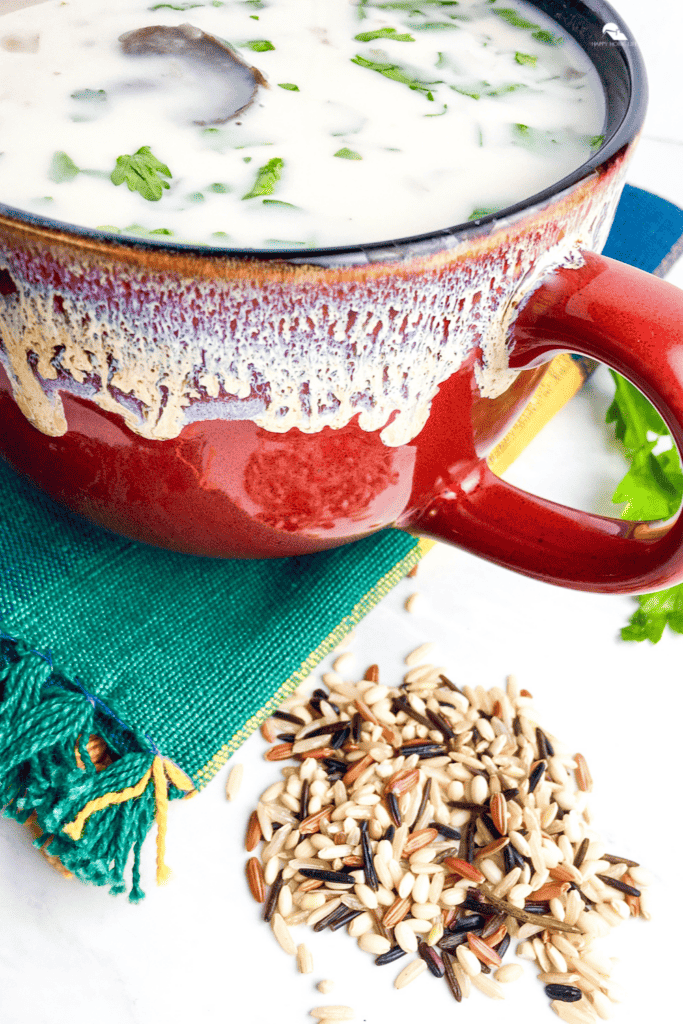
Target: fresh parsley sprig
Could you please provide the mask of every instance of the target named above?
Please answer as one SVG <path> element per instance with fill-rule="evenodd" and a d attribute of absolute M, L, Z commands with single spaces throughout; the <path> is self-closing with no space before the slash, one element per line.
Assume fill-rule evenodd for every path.
<path fill-rule="evenodd" d="M 424 93 L 428 100 L 433 100 L 432 87 L 441 83 L 437 81 L 429 83 L 420 81 L 410 74 L 407 70 L 396 64 L 379 62 L 367 59 L 360 55 L 356 55 L 350 60 L 357 65 L 377 72 L 390 79 L 406 85 L 412 90 Z"/>
<path fill-rule="evenodd" d="M 271 196 L 276 185 L 280 179 L 284 163 L 283 159 L 275 157 L 269 161 L 259 169 L 254 183 L 251 189 L 241 198 L 244 200 L 265 196 Z"/>
<path fill-rule="evenodd" d="M 617 487 L 612 497 L 615 503 L 627 502 L 621 517 L 628 519 L 667 519 L 677 511 L 683 495 L 683 475 L 678 454 L 669 432 L 659 414 L 636 388 L 615 372 L 610 371 L 615 383 L 615 395 L 606 415 L 607 423 L 614 423 L 616 436 L 621 441 L 630 464 L 629 470 Z M 639 606 L 621 633 L 622 639 L 627 640 L 658 642 L 667 626 L 674 632 L 683 633 L 683 583 L 666 590 L 637 597 Z"/>
<path fill-rule="evenodd" d="M 124 154 L 117 158 L 116 165 L 110 176 L 113 184 L 117 186 L 125 183 L 130 191 L 137 191 L 146 199 L 150 201 L 157 201 L 161 199 L 164 190 L 171 188 L 165 178 L 172 178 L 172 174 L 169 168 L 155 157 L 148 146 L 144 146 L 131 155 Z"/>

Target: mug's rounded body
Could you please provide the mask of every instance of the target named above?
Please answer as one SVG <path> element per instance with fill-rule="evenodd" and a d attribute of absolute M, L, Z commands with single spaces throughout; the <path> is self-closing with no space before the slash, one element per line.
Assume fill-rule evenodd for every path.
<path fill-rule="evenodd" d="M 571 260 L 579 245 L 595 250 L 604 243 L 622 183 L 627 153 L 624 149 L 597 172 L 529 210 L 467 232 L 374 252 L 372 261 L 348 255 L 318 261 L 207 255 L 109 243 L 0 219 L 0 328 L 2 363 L 2 456 L 60 502 L 120 534 L 179 550 L 228 557 L 265 557 L 297 554 L 334 546 L 391 524 L 402 524 L 427 503 L 458 466 L 485 452 L 529 398 L 542 370 L 510 371 L 504 330 L 521 299 L 548 271 Z"/>

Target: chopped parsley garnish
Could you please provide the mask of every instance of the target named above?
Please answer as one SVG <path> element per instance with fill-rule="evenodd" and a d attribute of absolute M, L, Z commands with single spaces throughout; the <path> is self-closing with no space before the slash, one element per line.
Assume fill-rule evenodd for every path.
<path fill-rule="evenodd" d="M 117 158 L 116 166 L 111 174 L 111 182 L 117 186 L 125 183 L 130 191 L 137 191 L 146 199 L 150 201 L 157 201 L 161 199 L 164 190 L 170 188 L 169 183 L 163 179 L 172 177 L 170 169 L 155 157 L 148 146 L 143 146 L 135 153 L 131 155 L 122 155 Z"/>
<path fill-rule="evenodd" d="M 263 199 L 262 201 L 263 205 L 270 205 L 294 209 L 300 209 L 296 205 L 284 201 L 273 199 Z"/>
<path fill-rule="evenodd" d="M 290 91 L 299 91 L 299 87 L 292 83 L 278 83 L 278 86 L 283 89 Z"/>
<path fill-rule="evenodd" d="M 268 40 L 251 40 L 242 45 L 254 52 L 265 52 L 275 50 L 273 43 Z"/>
<path fill-rule="evenodd" d="M 545 29 L 538 28 L 537 31 L 532 32 L 532 38 L 549 45 L 558 46 L 562 45 L 564 41 L 563 37 L 557 36 Z"/>
<path fill-rule="evenodd" d="M 518 64 L 523 65 L 527 65 L 533 67 L 535 67 L 537 63 L 537 56 L 535 55 L 526 54 L 521 52 L 515 52 L 515 60 Z"/>
<path fill-rule="evenodd" d="M 201 3 L 186 2 L 184 3 L 175 4 L 169 3 L 159 3 L 149 8 L 150 11 L 154 11 L 162 9 L 168 9 L 182 12 L 203 6 Z"/>
<path fill-rule="evenodd" d="M 207 190 L 214 193 L 219 194 L 225 194 L 231 191 L 230 187 L 222 183 L 216 182 L 209 185 Z"/>
<path fill-rule="evenodd" d="M 264 196 L 271 196 L 276 185 L 280 179 L 282 170 L 284 166 L 284 161 L 280 158 L 273 158 L 258 170 L 254 184 L 249 192 L 242 197 L 243 200 Z"/>
<path fill-rule="evenodd" d="M 397 41 L 411 42 L 415 41 L 414 37 L 407 33 L 400 33 L 394 28 L 387 27 L 377 30 L 360 33 L 353 38 L 357 41 L 368 42 L 381 38 L 391 39 Z"/>
<path fill-rule="evenodd" d="M 605 140 L 605 135 L 597 135 L 595 136 L 589 137 L 588 142 L 591 149 L 596 151 L 600 149 L 603 144 Z"/>
<path fill-rule="evenodd" d="M 351 58 L 353 63 L 377 72 L 390 79 L 406 85 L 412 90 L 423 92 L 429 100 L 433 100 L 433 95 L 430 87 L 441 82 L 425 83 L 416 79 L 406 70 L 395 64 L 382 63 L 366 59 L 360 55 Z"/>
<path fill-rule="evenodd" d="M 615 397 L 606 414 L 606 421 L 614 423 L 617 438 L 622 442 L 631 466 L 612 496 L 614 503 L 627 502 L 622 519 L 668 519 L 678 509 L 683 493 L 683 478 L 679 457 L 665 424 L 657 412 L 637 389 L 614 371 L 610 371 L 616 386 Z M 620 631 L 623 640 L 658 642 L 667 626 L 674 632 L 683 633 L 683 584 L 662 591 L 636 597 L 639 605 L 627 626 Z M 670 443 L 670 448 L 655 454 L 654 449 L 660 447 L 662 441 Z"/>
<path fill-rule="evenodd" d="M 58 151 L 53 154 L 48 175 L 52 182 L 61 183 L 73 180 L 80 173 L 80 169 L 68 155 L 63 151 Z"/>
<path fill-rule="evenodd" d="M 96 102 L 105 102 L 107 98 L 106 90 L 102 89 L 95 90 L 87 88 L 85 89 L 77 90 L 71 94 L 71 98 L 79 101 Z"/>
<path fill-rule="evenodd" d="M 448 105 L 444 104 L 443 108 L 440 112 L 436 113 L 432 113 L 423 115 L 423 116 L 428 117 L 438 117 L 442 116 L 446 113 L 448 109 Z"/>
<path fill-rule="evenodd" d="M 493 12 L 514 27 L 525 29 L 538 29 L 541 27 L 536 24 L 527 20 L 520 15 L 519 12 L 512 8 L 493 8 Z"/>
<path fill-rule="evenodd" d="M 470 221 L 477 220 L 489 215 L 491 215 L 497 212 L 498 208 L 478 208 L 473 210 L 467 219 Z"/>
<path fill-rule="evenodd" d="M 340 158 L 351 160 L 362 160 L 362 156 L 357 152 L 346 147 L 343 147 L 335 153 L 333 155 Z"/>

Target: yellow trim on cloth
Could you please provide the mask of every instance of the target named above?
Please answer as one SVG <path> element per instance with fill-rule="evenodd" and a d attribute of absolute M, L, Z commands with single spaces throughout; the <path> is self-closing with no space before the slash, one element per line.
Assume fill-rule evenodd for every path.
<path fill-rule="evenodd" d="M 169 782 L 185 793 L 185 797 L 193 796 L 196 792 L 194 785 L 188 776 L 170 760 L 157 755 L 153 760 L 152 765 L 135 785 L 127 787 L 120 791 L 107 793 L 88 802 L 77 815 L 75 819 L 63 827 L 62 831 L 76 842 L 81 838 L 85 824 L 92 814 L 107 807 L 116 805 L 141 796 L 145 791 L 150 781 L 153 780 L 156 811 L 155 816 L 157 827 L 157 867 L 156 876 L 157 884 L 165 884 L 172 875 L 165 861 L 168 809 L 168 786 Z"/>

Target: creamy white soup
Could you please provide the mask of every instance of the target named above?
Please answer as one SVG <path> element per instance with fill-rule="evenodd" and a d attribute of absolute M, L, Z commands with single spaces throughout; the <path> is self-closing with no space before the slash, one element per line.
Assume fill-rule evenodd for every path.
<path fill-rule="evenodd" d="M 116 233 L 236 248 L 307 248 L 375 242 L 427 232 L 486 215 L 541 191 L 581 165 L 601 145 L 605 111 L 603 93 L 593 65 L 574 40 L 529 5 L 512 0 L 204 0 L 160 3 L 148 0 L 49 0 L 0 17 L 0 203 L 66 223 Z"/>

